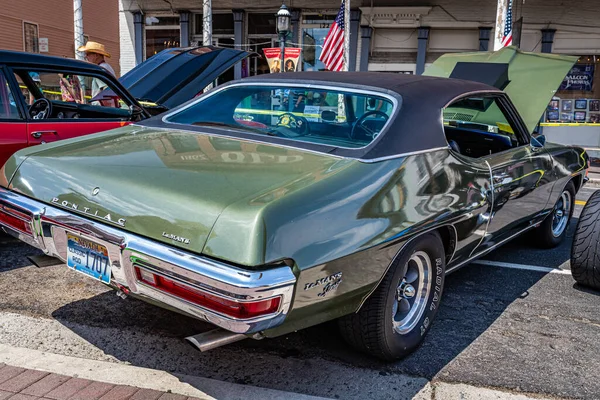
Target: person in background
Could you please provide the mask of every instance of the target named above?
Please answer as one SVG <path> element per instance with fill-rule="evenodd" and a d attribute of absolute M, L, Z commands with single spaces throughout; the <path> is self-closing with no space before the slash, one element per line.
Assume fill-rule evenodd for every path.
<path fill-rule="evenodd" d="M 60 78 L 60 85 L 61 89 L 62 101 L 71 102 L 75 102 L 81 104 L 85 104 L 85 98 L 83 90 L 79 79 L 76 75 L 68 74 L 58 74 Z"/>
<path fill-rule="evenodd" d="M 103 68 L 116 77 L 116 75 L 112 67 L 106 62 L 105 57 L 111 58 L 109 53 L 105 49 L 104 45 L 96 42 L 88 41 L 85 45 L 78 48 L 78 51 L 85 53 L 86 60 Z M 107 88 L 106 84 L 102 81 L 98 79 L 93 79 L 92 84 L 92 97 L 94 97 L 103 90 Z"/>

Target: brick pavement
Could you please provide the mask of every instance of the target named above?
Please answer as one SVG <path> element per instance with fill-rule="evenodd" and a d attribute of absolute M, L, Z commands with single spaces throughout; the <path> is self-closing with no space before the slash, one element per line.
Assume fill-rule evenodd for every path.
<path fill-rule="evenodd" d="M 49 400 L 199 400 L 199 399 L 183 395 L 123 385 L 117 385 L 40 371 L 11 366 L 0 363 L 0 400 L 36 400 L 40 399 Z"/>

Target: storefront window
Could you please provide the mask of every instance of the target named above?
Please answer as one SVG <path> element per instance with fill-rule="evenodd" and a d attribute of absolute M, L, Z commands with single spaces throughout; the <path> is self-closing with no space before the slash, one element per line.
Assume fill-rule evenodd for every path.
<path fill-rule="evenodd" d="M 180 47 L 180 36 L 179 17 L 173 16 L 148 16 L 146 19 L 145 36 L 146 54 L 146 58 L 148 58 L 167 48 Z"/>
<path fill-rule="evenodd" d="M 331 25 L 335 19 L 335 15 L 305 14 L 302 20 L 302 45 L 303 49 L 302 56 L 302 66 L 304 71 L 322 71 L 326 70 L 325 65 L 319 59 L 325 39 L 329 31 Z"/>
<path fill-rule="evenodd" d="M 559 89 L 548 106 L 546 114 L 546 121 L 567 123 L 571 122 L 584 123 L 600 123 L 600 56 L 591 55 L 589 56 L 581 56 L 573 67 L 564 79 Z"/>

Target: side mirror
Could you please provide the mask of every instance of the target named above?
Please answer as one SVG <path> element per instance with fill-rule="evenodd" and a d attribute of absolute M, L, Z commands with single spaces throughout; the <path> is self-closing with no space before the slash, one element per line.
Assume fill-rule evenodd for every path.
<path fill-rule="evenodd" d="M 533 148 L 542 148 L 544 147 L 546 143 L 546 139 L 544 135 L 542 134 L 534 136 L 531 137 L 531 143 L 530 143 Z"/>
<path fill-rule="evenodd" d="M 330 122 L 334 122 L 336 120 L 337 116 L 337 115 L 335 112 L 327 110 L 325 110 L 321 112 L 321 118 L 322 120 Z"/>

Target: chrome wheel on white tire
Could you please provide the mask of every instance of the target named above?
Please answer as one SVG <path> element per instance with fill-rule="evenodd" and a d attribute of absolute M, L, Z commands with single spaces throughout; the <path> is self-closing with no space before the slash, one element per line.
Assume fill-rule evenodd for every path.
<path fill-rule="evenodd" d="M 396 290 L 396 300 L 393 304 L 392 309 L 392 321 L 394 329 L 398 334 L 405 334 L 413 330 L 421 318 L 425 310 L 431 288 L 432 264 L 430 257 L 425 251 L 418 251 L 413 253 L 407 263 L 406 272 L 404 276 L 401 280 Z"/>
<path fill-rule="evenodd" d="M 554 208 L 552 218 L 552 232 L 554 237 L 558 237 L 562 235 L 568 224 L 570 218 L 570 214 L 572 205 L 572 198 L 571 193 L 567 190 L 565 190 L 557 202 Z"/>

